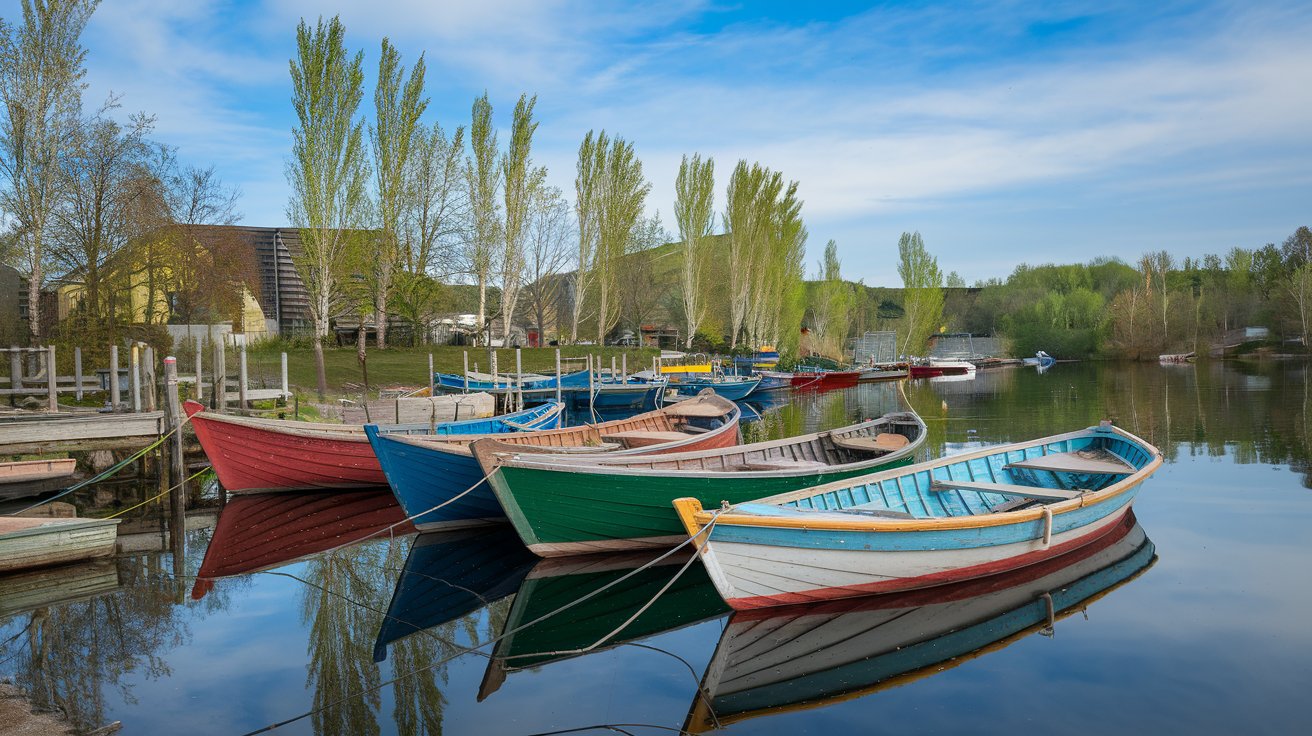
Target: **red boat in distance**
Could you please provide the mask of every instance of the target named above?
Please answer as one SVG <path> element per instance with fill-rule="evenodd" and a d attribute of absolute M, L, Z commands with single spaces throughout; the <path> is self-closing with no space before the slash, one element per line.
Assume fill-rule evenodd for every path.
<path fill-rule="evenodd" d="M 923 378 L 964 375 L 973 375 L 976 371 L 976 366 L 969 362 L 958 360 L 931 360 L 925 364 L 911 364 L 908 369 L 910 378 Z"/>
<path fill-rule="evenodd" d="M 857 385 L 861 375 L 861 371 L 805 371 L 793 373 L 791 381 L 792 387 L 800 389 L 815 389 L 824 390 L 853 387 Z"/>

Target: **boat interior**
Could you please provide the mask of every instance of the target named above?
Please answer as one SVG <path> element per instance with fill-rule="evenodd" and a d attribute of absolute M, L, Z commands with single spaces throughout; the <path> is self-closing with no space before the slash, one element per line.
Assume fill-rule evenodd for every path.
<path fill-rule="evenodd" d="M 821 512 L 846 515 L 856 514 L 888 518 L 938 518 L 972 516 L 1011 511 L 1078 498 L 1107 488 L 1144 469 L 1155 456 L 1142 446 L 1120 435 L 1094 429 L 1056 441 L 994 452 L 972 453 L 955 462 L 949 459 L 929 469 L 906 473 L 885 472 L 864 483 L 846 486 L 838 484 L 735 506 L 736 511 L 774 516 Z"/>

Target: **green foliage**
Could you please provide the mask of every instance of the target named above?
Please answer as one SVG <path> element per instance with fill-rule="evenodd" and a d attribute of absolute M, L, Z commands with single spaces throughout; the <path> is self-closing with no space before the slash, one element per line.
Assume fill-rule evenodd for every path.
<path fill-rule="evenodd" d="M 898 243 L 899 259 L 898 271 L 904 286 L 904 329 L 901 336 L 900 353 L 909 355 L 922 354 L 929 336 L 938 331 L 944 302 L 943 277 L 936 260 L 927 250 L 919 233 L 904 233 Z"/>

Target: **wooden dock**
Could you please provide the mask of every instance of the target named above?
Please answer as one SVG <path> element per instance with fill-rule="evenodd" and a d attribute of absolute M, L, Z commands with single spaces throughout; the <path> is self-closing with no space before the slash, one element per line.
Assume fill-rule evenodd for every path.
<path fill-rule="evenodd" d="M 66 413 L 57 414 L 35 413 L 0 414 L 0 455 L 29 454 L 73 450 L 84 451 L 110 449 L 126 449 L 144 446 L 158 439 L 165 431 L 164 411 L 134 413 Z"/>

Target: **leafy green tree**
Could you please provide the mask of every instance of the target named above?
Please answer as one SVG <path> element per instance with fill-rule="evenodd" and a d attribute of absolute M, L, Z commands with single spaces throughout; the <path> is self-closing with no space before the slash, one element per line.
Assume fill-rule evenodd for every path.
<path fill-rule="evenodd" d="M 468 244 L 469 267 L 477 282 L 479 298 L 477 316 L 477 334 L 482 335 L 487 328 L 487 287 L 495 266 L 497 247 L 501 237 L 500 213 L 497 198 L 502 182 L 502 172 L 499 162 L 497 135 L 492 123 L 492 108 L 486 92 L 474 101 L 471 113 L 470 140 L 471 153 L 466 162 L 465 172 L 472 224 L 472 236 Z"/>
<path fill-rule="evenodd" d="M 905 325 L 901 351 L 905 355 L 922 353 L 929 336 L 935 332 L 941 320 L 944 298 L 942 287 L 943 276 L 936 259 L 927 251 L 919 232 L 909 233 L 903 232 L 898 243 L 899 261 L 898 272 L 903 282 L 904 294 Z"/>
<path fill-rule="evenodd" d="M 705 311 L 701 280 L 705 258 L 703 242 L 712 234 L 714 225 L 714 161 L 710 158 L 703 161 L 698 153 L 690 158 L 684 154 L 676 180 L 676 198 L 674 210 L 683 252 L 681 290 L 686 329 L 685 347 L 690 348 Z"/>
<path fill-rule="evenodd" d="M 820 281 L 812 311 L 812 328 L 817 344 L 824 347 L 826 352 L 835 355 L 840 352 L 849 330 L 855 299 L 850 285 L 843 280 L 836 241 L 830 240 L 826 245 L 817 276 Z"/>
<path fill-rule="evenodd" d="M 293 191 L 286 213 L 291 223 L 301 229 L 302 251 L 294 262 L 309 295 L 309 310 L 314 322 L 314 346 L 319 397 L 326 395 L 327 385 L 322 343 L 328 332 L 328 321 L 342 297 L 343 270 L 353 245 L 351 233 L 360 230 L 368 220 L 366 185 L 368 171 L 362 122 L 355 117 L 362 98 L 363 52 L 349 56 L 344 43 L 345 29 L 337 16 L 326 22 L 321 17 L 313 29 L 302 19 L 297 28 L 297 57 L 289 62 L 298 127 L 293 130 L 293 155 L 287 166 L 287 177 Z"/>
<path fill-rule="evenodd" d="M 646 198 L 651 186 L 644 178 L 641 161 L 637 158 L 633 144 L 616 136 L 611 142 L 600 171 L 601 177 L 598 183 L 597 244 L 594 259 L 594 270 L 598 290 L 597 343 L 604 344 L 605 338 L 619 318 L 618 299 L 616 293 L 618 286 L 618 269 L 631 237 L 642 216 Z"/>
<path fill-rule="evenodd" d="M 533 108 L 537 98 L 522 94 L 514 110 L 509 150 L 502 160 L 502 178 L 504 182 L 505 221 L 503 230 L 501 263 L 501 312 L 504 337 L 509 340 L 514 313 L 525 275 L 525 241 L 532 204 L 538 189 L 542 187 L 546 174 L 546 168 L 534 168 L 531 156 L 532 137 L 538 125 L 533 119 Z"/>
<path fill-rule="evenodd" d="M 571 343 L 578 343 L 579 328 L 590 287 L 594 285 L 599 249 L 598 235 L 601 206 L 600 199 L 601 187 L 609 141 L 604 130 L 595 134 L 590 130 L 585 136 L 578 150 L 575 185 L 576 193 L 575 205 L 578 228 L 578 254 L 573 286 L 572 315 L 570 338 Z"/>
<path fill-rule="evenodd" d="M 385 37 L 382 42 L 375 95 L 375 122 L 370 128 L 377 196 L 377 214 L 383 235 L 371 240 L 365 271 L 370 288 L 378 348 L 385 349 L 388 318 L 388 300 L 392 287 L 394 269 L 401 257 L 402 214 L 412 193 L 407 184 L 407 171 L 413 167 L 411 160 L 420 147 L 416 145 L 416 138 L 423 135 L 419 120 L 430 102 L 424 93 L 426 70 L 423 55 L 417 60 L 407 80 L 396 48 Z"/>
<path fill-rule="evenodd" d="M 0 123 L 0 169 L 9 184 L 0 194 L 0 208 L 13 219 L 16 229 L 19 270 L 28 277 L 28 332 L 34 344 L 41 339 L 41 294 L 48 257 L 46 240 L 51 217 L 61 196 L 62 165 L 79 126 L 86 50 L 80 45 L 80 36 L 99 3 L 95 0 L 22 0 L 22 23 L 15 28 L 0 18 L 0 99 L 4 108 Z"/>

